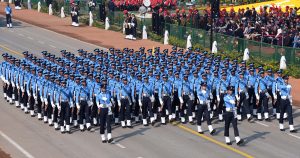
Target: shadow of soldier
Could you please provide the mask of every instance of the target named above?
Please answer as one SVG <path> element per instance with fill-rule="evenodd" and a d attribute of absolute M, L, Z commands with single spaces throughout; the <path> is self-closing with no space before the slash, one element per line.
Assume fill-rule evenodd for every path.
<path fill-rule="evenodd" d="M 134 131 L 130 133 L 124 134 L 120 136 L 114 137 L 114 142 L 117 143 L 129 138 L 137 135 L 144 135 L 144 132 L 150 129 L 149 127 L 147 128 L 139 128 L 139 129 Z"/>
<path fill-rule="evenodd" d="M 265 139 L 265 135 L 270 134 L 270 132 L 264 132 L 252 131 L 255 133 L 251 135 L 242 139 L 246 140 L 244 141 L 244 145 L 245 145 L 252 141 L 256 139 Z"/>

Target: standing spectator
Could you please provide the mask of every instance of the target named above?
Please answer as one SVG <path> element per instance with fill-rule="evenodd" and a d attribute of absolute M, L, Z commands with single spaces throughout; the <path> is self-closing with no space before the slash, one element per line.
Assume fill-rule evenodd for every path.
<path fill-rule="evenodd" d="M 111 0 L 110 0 L 108 4 L 109 15 L 112 15 L 113 17 L 115 9 L 115 5 L 113 1 Z"/>
<path fill-rule="evenodd" d="M 136 15 L 132 13 L 131 16 L 131 32 L 133 37 L 131 38 L 134 40 L 136 40 L 136 32 L 137 24 L 137 20 L 135 16 Z"/>
<path fill-rule="evenodd" d="M 294 38 L 293 43 L 293 48 L 299 48 L 300 46 L 300 33 L 297 33 Z"/>
<path fill-rule="evenodd" d="M 12 28 L 12 22 L 11 18 L 12 14 L 12 10 L 10 6 L 9 7 L 9 3 L 8 2 L 6 8 L 5 6 L 6 18 L 7 24 L 7 28 Z"/>
<path fill-rule="evenodd" d="M 72 4 L 71 13 L 72 22 L 72 26 L 78 27 L 79 25 L 78 17 L 79 15 L 79 8 L 77 4 L 73 2 Z"/>

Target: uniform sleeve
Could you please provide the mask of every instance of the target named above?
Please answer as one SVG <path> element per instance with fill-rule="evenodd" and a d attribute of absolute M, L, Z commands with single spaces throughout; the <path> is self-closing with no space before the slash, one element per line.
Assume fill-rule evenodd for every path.
<path fill-rule="evenodd" d="M 79 89 L 77 90 L 75 90 L 75 98 L 76 104 L 79 104 L 79 97 L 80 93 L 79 95 L 80 91 Z"/>
<path fill-rule="evenodd" d="M 144 86 L 143 84 L 140 91 L 139 89 L 138 99 L 141 100 L 142 100 L 142 94 Z"/>
<path fill-rule="evenodd" d="M 162 99 L 162 92 L 161 94 L 162 90 L 161 84 L 159 87 L 158 95 L 159 99 Z"/>

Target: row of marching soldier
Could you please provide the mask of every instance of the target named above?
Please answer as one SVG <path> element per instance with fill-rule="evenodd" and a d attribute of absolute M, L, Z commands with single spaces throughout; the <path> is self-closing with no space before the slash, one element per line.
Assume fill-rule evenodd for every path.
<path fill-rule="evenodd" d="M 290 132 L 296 132 L 293 125 L 291 86 L 288 82 L 288 76 L 282 76 L 282 71 L 278 69 L 276 78 L 270 68 L 266 74 L 262 66 L 255 68 L 253 62 L 246 65 L 245 61 L 232 60 L 204 52 L 190 48 L 186 51 L 178 49 L 174 46 L 170 52 L 166 49 L 162 51 L 158 48 L 145 50 L 143 46 L 137 51 L 126 48 L 122 50 L 110 48 L 108 52 L 96 48 L 93 53 L 88 53 L 82 49 L 78 50 L 79 57 L 65 50 L 61 51 L 62 57 L 58 57 L 45 51 L 42 52 L 42 58 L 38 58 L 32 54 L 24 52 L 24 58 L 19 60 L 9 54 L 3 54 L 4 61 L 1 65 L 1 77 L 4 82 L 3 92 L 7 101 L 19 107 L 33 117 L 37 114 L 38 119 L 43 121 L 63 133 L 71 133 L 71 125 L 82 130 L 94 131 L 94 127 L 100 125 L 100 133 L 103 142 L 112 142 L 111 124 L 120 125 L 124 128 L 133 128 L 133 123 L 137 124 L 141 123 L 145 126 L 154 125 L 159 122 L 163 125 L 177 121 L 184 123 L 196 124 L 198 132 L 203 135 L 202 122 L 207 121 L 208 131 L 212 136 L 216 132 L 212 124 L 212 119 L 225 120 L 225 140 L 227 144 L 231 144 L 229 136 L 229 126 L 233 124 L 236 143 L 240 145 L 244 142 L 239 136 L 237 121 L 247 120 L 252 122 L 252 119 L 271 121 L 272 117 L 279 119 L 279 130 L 284 130 L 284 118 L 288 118 Z"/>

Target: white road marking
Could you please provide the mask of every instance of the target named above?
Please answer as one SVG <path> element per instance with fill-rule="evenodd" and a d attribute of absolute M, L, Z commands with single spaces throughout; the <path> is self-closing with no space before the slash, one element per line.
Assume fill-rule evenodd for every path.
<path fill-rule="evenodd" d="M 27 38 L 31 40 L 33 40 L 33 38 L 29 36 Z"/>
<path fill-rule="evenodd" d="M 17 34 L 20 36 L 24 37 L 24 35 L 22 34 Z"/>
<path fill-rule="evenodd" d="M 1 131 L 0 130 L 0 135 L 4 138 L 9 142 L 21 152 L 28 158 L 34 158 L 34 156 L 33 156 L 18 144 L 13 140 Z"/>
<path fill-rule="evenodd" d="M 268 127 L 270 126 L 263 123 L 256 121 L 254 122 L 257 123 L 263 126 Z"/>
<path fill-rule="evenodd" d="M 298 139 L 300 139 L 300 137 L 293 134 L 287 133 L 289 135 Z"/>
<path fill-rule="evenodd" d="M 142 157 L 136 157 L 139 158 L 144 158 Z"/>
<path fill-rule="evenodd" d="M 43 44 L 45 43 L 42 41 L 38 41 L 38 43 Z"/>
<path fill-rule="evenodd" d="M 52 45 L 48 45 L 51 46 L 49 47 L 56 48 L 56 47 Z"/>
<path fill-rule="evenodd" d="M 115 145 L 121 148 L 124 149 L 126 148 L 126 147 L 118 143 Z"/>

